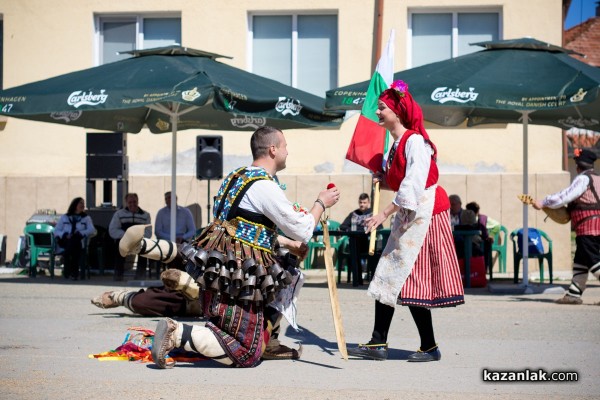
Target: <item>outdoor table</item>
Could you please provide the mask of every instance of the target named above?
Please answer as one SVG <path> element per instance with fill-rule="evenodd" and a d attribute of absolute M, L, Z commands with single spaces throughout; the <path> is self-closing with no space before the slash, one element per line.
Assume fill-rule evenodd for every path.
<path fill-rule="evenodd" d="M 329 235 L 333 237 L 348 237 L 349 250 L 350 256 L 350 269 L 352 277 L 352 283 L 354 287 L 359 286 L 363 284 L 362 273 L 360 269 L 361 263 L 360 265 L 357 240 L 359 238 L 367 238 L 370 236 L 363 231 L 350 231 L 330 230 Z M 319 234 L 315 231 L 315 235 Z M 322 231 L 320 234 L 322 235 Z"/>
<path fill-rule="evenodd" d="M 458 237 L 462 237 L 463 241 L 464 251 L 464 263 L 465 269 L 464 280 L 464 284 L 466 288 L 471 288 L 471 268 L 472 246 L 472 241 L 474 236 L 482 234 L 479 230 L 454 230 L 453 235 L 455 239 Z"/>

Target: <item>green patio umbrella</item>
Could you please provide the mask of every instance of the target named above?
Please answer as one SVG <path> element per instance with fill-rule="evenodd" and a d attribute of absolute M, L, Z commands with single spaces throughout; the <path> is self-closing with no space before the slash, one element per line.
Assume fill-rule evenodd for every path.
<path fill-rule="evenodd" d="M 421 106 L 426 120 L 442 126 L 458 126 L 466 121 L 468 126 L 492 123 L 522 123 L 523 112 L 527 111 L 530 124 L 557 126 L 566 130 L 573 127 L 600 131 L 600 69 L 586 64 L 570 56 L 575 52 L 530 38 L 493 42 L 480 42 L 473 45 L 484 46 L 486 50 L 394 73 L 394 80 L 401 79 L 408 83 L 414 98 Z M 326 110 L 359 110 L 364 102 L 369 80 L 330 90 L 326 94 Z"/>
<path fill-rule="evenodd" d="M 232 130 L 254 130 L 261 126 L 272 125 L 284 130 L 300 128 L 339 128 L 343 120 L 344 112 L 323 110 L 324 99 L 264 77 L 247 72 L 215 60 L 226 56 L 178 46 L 128 52 L 134 57 L 115 62 L 0 91 L 0 114 L 10 117 L 111 131 L 138 133 L 145 126 L 153 133 L 172 132 L 172 192 L 176 194 L 176 134 L 178 130 L 189 129 Z M 171 196 L 171 240 L 175 239 L 175 196 Z"/>
<path fill-rule="evenodd" d="M 600 131 L 600 69 L 588 65 L 570 56 L 572 51 L 531 38 L 521 39 L 474 43 L 485 48 L 485 50 L 395 73 L 394 79 L 401 79 L 408 83 L 412 95 L 421 106 L 426 120 L 442 126 L 457 126 L 465 122 L 469 126 L 497 123 L 518 123 L 523 125 L 523 193 L 528 194 L 527 134 L 528 124 L 547 125 L 568 129 L 574 127 Z M 365 98 L 369 80 L 331 90 L 326 93 L 326 110 L 359 110 Z M 523 206 L 524 243 L 527 241 L 527 206 Z M 527 286 L 527 246 L 524 246 L 524 285 Z"/>

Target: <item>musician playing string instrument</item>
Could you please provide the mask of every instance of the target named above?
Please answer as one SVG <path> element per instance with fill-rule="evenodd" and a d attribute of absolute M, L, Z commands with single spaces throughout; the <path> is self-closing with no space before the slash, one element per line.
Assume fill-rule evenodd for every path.
<path fill-rule="evenodd" d="M 567 206 L 571 219 L 572 227 L 576 234 L 576 250 L 573 263 L 573 276 L 567 294 L 555 302 L 559 304 L 582 304 L 582 295 L 586 287 L 586 283 L 590 272 L 596 277 L 600 278 L 600 176 L 594 173 L 594 163 L 597 157 L 593 151 L 586 149 L 576 149 L 574 158 L 578 174 L 569 187 L 557 193 L 546 196 L 541 202 L 535 200 L 532 204 L 534 208 L 539 210 L 544 207 L 555 209 Z"/>

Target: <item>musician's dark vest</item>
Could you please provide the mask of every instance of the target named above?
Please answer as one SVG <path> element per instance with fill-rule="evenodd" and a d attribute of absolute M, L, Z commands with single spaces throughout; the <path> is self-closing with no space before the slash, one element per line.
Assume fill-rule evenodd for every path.
<path fill-rule="evenodd" d="M 588 170 L 582 173 L 590 178 L 590 182 L 587 189 L 580 197 L 569 203 L 568 207 L 569 211 L 582 210 L 600 210 L 600 198 L 598 194 L 600 191 L 600 176 L 594 173 L 593 170 Z"/>

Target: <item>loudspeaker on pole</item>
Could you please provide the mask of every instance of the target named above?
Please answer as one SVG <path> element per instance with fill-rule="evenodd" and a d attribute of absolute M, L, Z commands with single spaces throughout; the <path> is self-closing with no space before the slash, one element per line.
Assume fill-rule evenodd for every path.
<path fill-rule="evenodd" d="M 222 136 L 215 135 L 213 136 L 197 136 L 196 169 L 196 173 L 197 179 L 201 180 L 205 179 L 209 180 L 214 179 L 222 179 L 223 171 L 222 140 Z"/>

